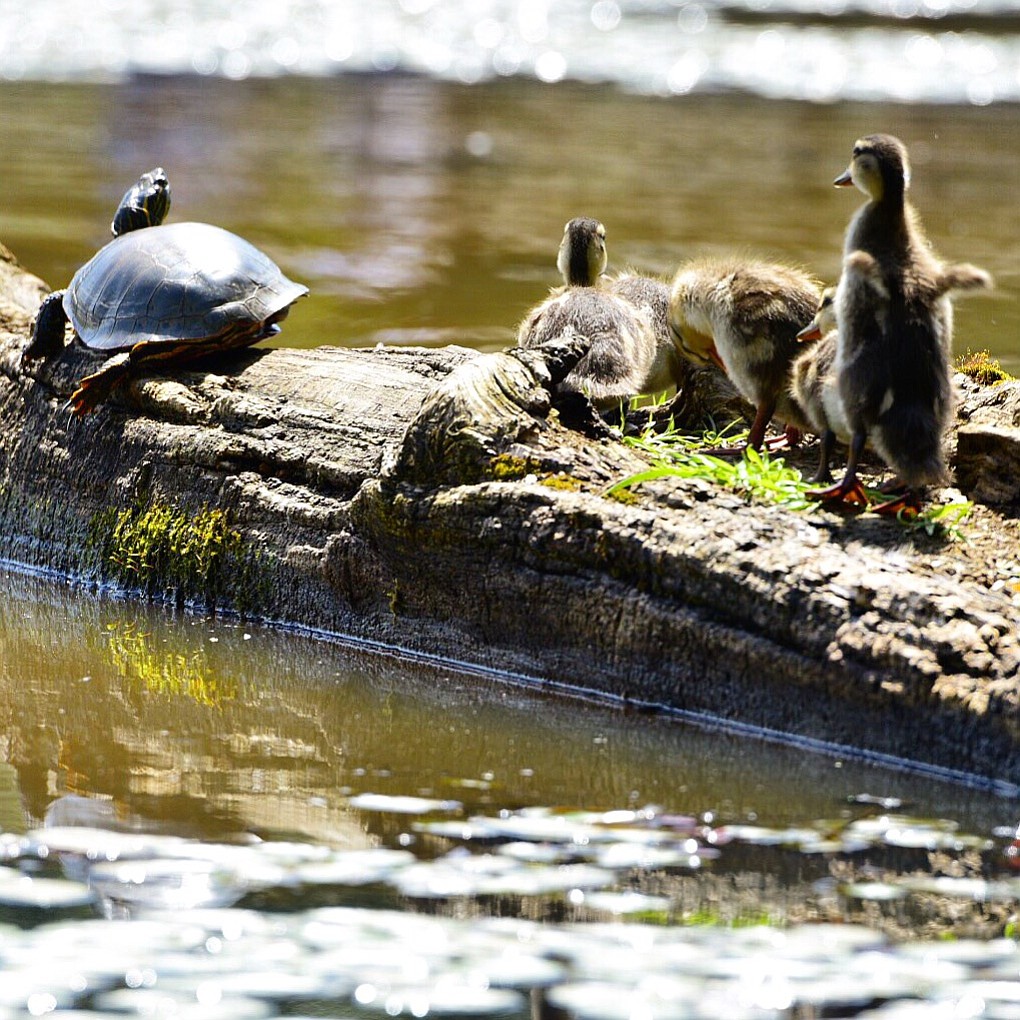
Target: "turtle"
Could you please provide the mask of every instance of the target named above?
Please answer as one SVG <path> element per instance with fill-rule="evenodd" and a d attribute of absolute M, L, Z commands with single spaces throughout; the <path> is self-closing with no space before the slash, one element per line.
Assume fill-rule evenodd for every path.
<path fill-rule="evenodd" d="M 69 320 L 78 340 L 92 352 L 111 355 L 100 370 L 81 379 L 68 405 L 78 416 L 92 411 L 119 386 L 150 362 L 185 362 L 222 350 L 248 346 L 277 333 L 293 302 L 308 293 L 308 288 L 287 278 L 270 258 L 239 236 L 211 224 L 190 222 L 162 225 L 170 206 L 170 185 L 164 169 L 158 167 L 142 175 L 124 195 L 110 227 L 114 238 L 76 272 L 67 288 L 49 293 L 39 308 L 23 358 L 27 362 L 52 356 L 64 348 L 65 325 Z"/>

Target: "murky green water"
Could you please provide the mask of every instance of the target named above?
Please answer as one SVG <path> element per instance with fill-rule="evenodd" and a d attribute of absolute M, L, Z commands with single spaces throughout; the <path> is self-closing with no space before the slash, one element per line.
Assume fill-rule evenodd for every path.
<path fill-rule="evenodd" d="M 347 797 L 363 793 L 457 799 L 468 813 L 546 805 L 603 810 L 657 804 L 670 813 L 712 813 L 731 821 L 759 818 L 777 826 L 840 813 L 849 795 L 865 792 L 906 799 L 924 814 L 947 815 L 980 832 L 1011 821 L 1009 802 L 959 787 L 817 755 L 512 688 L 436 665 L 417 664 L 243 623 L 169 614 L 158 608 L 103 598 L 54 582 L 0 573 L 0 707 L 7 762 L 15 769 L 20 796 L 5 815 L 10 828 L 29 827 L 43 820 L 53 798 L 67 794 L 109 798 L 119 823 L 182 827 L 191 835 L 218 838 L 245 832 L 267 837 L 365 842 L 366 817 L 347 808 Z"/>
<path fill-rule="evenodd" d="M 252 239 L 313 291 L 293 312 L 279 341 L 293 345 L 456 342 L 490 349 L 509 343 L 521 315 L 556 281 L 555 253 L 565 220 L 579 214 L 599 216 L 608 228 L 611 263 L 666 274 L 685 256 L 736 249 L 797 261 L 830 279 L 838 270 L 841 233 L 860 196 L 831 188 L 857 136 L 877 130 L 898 134 L 909 144 L 915 166 L 913 194 L 934 244 L 947 259 L 974 261 L 996 274 L 997 294 L 958 303 L 957 348 L 991 348 L 1013 371 L 1020 371 L 1020 252 L 1014 210 L 1020 160 L 1020 105 L 981 107 L 786 103 L 743 96 L 651 98 L 602 87 L 514 82 L 461 86 L 405 76 L 240 81 L 194 78 L 141 78 L 114 85 L 0 84 L 0 238 L 33 270 L 57 286 L 107 238 L 108 224 L 119 197 L 141 170 L 162 163 L 174 184 L 174 218 L 214 221 Z"/>
<path fill-rule="evenodd" d="M 947 1010 L 982 996 L 993 1006 L 1016 1001 L 1020 947 L 988 937 L 1009 933 L 1020 885 L 1007 857 L 1015 825 L 1015 802 L 918 776 L 502 686 L 484 678 L 241 623 L 183 616 L 105 598 L 55 582 L 0 573 L 0 1018 L 45 1014 L 59 1008 L 178 1017 L 435 1015 L 482 1016 L 663 1017 L 799 1020 L 810 1015 L 866 1016 L 883 1003 Z M 955 940 L 943 949 L 910 938 L 947 934 Z M 992 1011 L 917 1015 L 1009 1016 Z"/>

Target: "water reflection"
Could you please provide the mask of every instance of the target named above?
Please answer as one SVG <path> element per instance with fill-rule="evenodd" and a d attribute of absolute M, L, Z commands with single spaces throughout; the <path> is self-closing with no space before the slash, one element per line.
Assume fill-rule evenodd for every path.
<path fill-rule="evenodd" d="M 656 804 L 668 812 L 745 823 L 759 818 L 775 825 L 845 813 L 847 796 L 866 792 L 905 799 L 921 813 L 949 817 L 984 833 L 1005 821 L 1002 802 L 915 777 L 684 727 L 652 716 L 635 717 L 496 685 L 490 680 L 232 622 L 170 617 L 156 610 L 93 597 L 51 583 L 2 574 L 5 595 L 0 612 L 0 736 L 22 800 L 22 828 L 39 823 L 61 796 L 63 817 L 82 809 L 73 797 L 99 798 L 98 824 L 155 827 L 181 834 L 215 837 L 248 832 L 279 839 L 293 835 L 338 845 L 364 845 L 407 824 L 387 798 L 410 797 L 456 802 L 467 816 L 548 804 L 600 810 Z"/>
<path fill-rule="evenodd" d="M 996 274 L 996 293 L 959 304 L 957 347 L 990 350 L 1020 373 L 1020 250 L 1012 225 L 1016 170 L 1020 155 L 1020 105 L 977 108 L 794 104 L 735 97 L 648 98 L 602 88 L 511 83 L 466 87 L 395 75 L 327 80 L 286 79 L 240 83 L 194 78 L 137 78 L 112 86 L 3 85 L 0 157 L 6 199 L 0 211 L 0 237 L 31 269 L 57 285 L 106 240 L 110 216 L 124 189 L 145 167 L 166 165 L 174 183 L 175 219 L 212 220 L 249 238 L 312 290 L 277 341 L 289 344 L 458 343 L 493 350 L 510 342 L 518 319 L 557 279 L 554 260 L 564 221 L 576 214 L 597 215 L 608 227 L 611 265 L 669 274 L 682 257 L 737 249 L 799 262 L 829 279 L 837 272 L 842 233 L 859 197 L 830 187 L 857 136 L 880 128 L 906 140 L 915 166 L 913 193 L 929 234 L 946 258 L 974 261 Z"/>

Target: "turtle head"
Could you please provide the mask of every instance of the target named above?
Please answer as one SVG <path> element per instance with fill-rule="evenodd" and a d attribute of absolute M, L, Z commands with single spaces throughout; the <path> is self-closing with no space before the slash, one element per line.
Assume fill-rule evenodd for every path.
<path fill-rule="evenodd" d="M 159 225 L 167 215 L 170 204 L 170 186 L 164 168 L 158 167 L 140 176 L 139 180 L 124 194 L 111 225 L 111 230 L 115 237 L 135 229 Z"/>

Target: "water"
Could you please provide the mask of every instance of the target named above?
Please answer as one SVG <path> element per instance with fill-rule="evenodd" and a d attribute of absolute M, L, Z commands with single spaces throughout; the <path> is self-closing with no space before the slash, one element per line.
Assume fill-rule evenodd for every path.
<path fill-rule="evenodd" d="M 778 826 L 839 813 L 850 794 L 869 792 L 903 799 L 924 815 L 948 815 L 972 831 L 986 832 L 1011 820 L 1009 800 L 909 775 L 673 724 L 656 716 L 635 715 L 496 685 L 440 666 L 428 666 L 234 621 L 170 615 L 159 608 L 100 597 L 54 582 L 0 572 L 0 717 L 5 721 L 6 761 L 17 771 L 22 830 L 42 822 L 54 797 L 69 794 L 111 798 L 120 824 L 167 825 L 194 837 L 217 838 L 253 831 L 263 838 L 365 843 L 363 818 L 345 808 L 347 797 L 368 793 L 457 799 L 467 814 L 550 804 L 600 810 L 658 804 L 671 813 L 713 812 L 726 821 L 761 819 Z"/>
<path fill-rule="evenodd" d="M 510 344 L 522 315 L 556 282 L 555 252 L 567 218 L 594 214 L 607 225 L 611 267 L 633 266 L 668 275 L 685 257 L 737 249 L 797 262 L 831 280 L 838 271 L 842 231 L 860 196 L 830 185 L 846 165 L 854 138 L 880 128 L 905 139 L 915 161 L 913 195 L 936 247 L 948 258 L 972 260 L 997 276 L 995 294 L 958 302 L 957 349 L 991 349 L 1013 372 L 1020 372 L 1020 247 L 1015 228 L 1015 198 L 1020 162 L 1020 106 L 815 105 L 739 96 L 701 95 L 667 99 L 626 94 L 613 87 L 515 81 L 469 86 L 406 76 L 295 77 L 241 82 L 194 77 L 137 77 L 117 84 L 1 84 L 0 161 L 0 237 L 28 267 L 55 285 L 64 282 L 106 239 L 118 198 L 141 170 L 163 164 L 172 178 L 174 219 L 210 220 L 244 235 L 271 254 L 291 277 L 311 287 L 274 344 L 461 344 L 491 350 Z"/>
<path fill-rule="evenodd" d="M 994 1006 L 1017 996 L 1020 947 L 988 937 L 1007 930 L 1020 890 L 1006 855 L 1015 827 L 1015 803 L 927 778 L 711 733 L 655 716 L 634 716 L 491 684 L 440 666 L 412 668 L 393 658 L 233 621 L 181 616 L 93 595 L 52 581 L 3 573 L 0 627 L 0 1017 L 44 1014 L 56 1008 L 222 1016 L 528 1015 L 531 990 L 574 1017 L 627 1017 L 643 1002 L 650 1016 L 796 1018 L 838 1002 L 854 1016 L 884 1001 L 947 1010 L 978 995 Z M 913 940 L 947 931 L 957 936 L 947 947 Z"/>
<path fill-rule="evenodd" d="M 465 84 L 519 76 L 553 84 L 560 81 L 609 82 L 642 94 L 663 96 L 736 89 L 770 97 L 830 101 L 849 99 L 987 104 L 1020 99 L 1017 28 L 1020 6 L 1010 0 L 877 0 L 812 4 L 797 0 L 558 0 L 489 0 L 472 6 L 434 0 L 378 0 L 368 6 L 356 0 L 295 0 L 291 3 L 180 2 L 97 0 L 86 8 L 72 0 L 40 0 L 29 6 L 10 2 L 0 12 L 0 77 L 12 80 L 119 80 L 136 73 L 216 75 L 240 81 L 253 77 L 402 71 Z"/>

